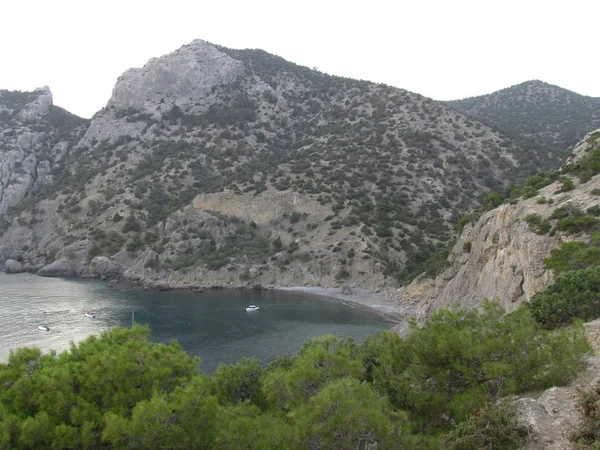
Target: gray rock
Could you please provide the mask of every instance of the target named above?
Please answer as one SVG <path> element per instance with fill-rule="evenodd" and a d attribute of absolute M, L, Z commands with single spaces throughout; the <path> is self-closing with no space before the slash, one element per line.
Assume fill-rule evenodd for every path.
<path fill-rule="evenodd" d="M 189 106 L 192 100 L 199 101 L 210 99 L 210 95 L 213 88 L 219 85 L 231 83 L 242 73 L 244 67 L 242 62 L 234 59 L 219 50 L 213 45 L 201 40 L 196 40 L 172 53 L 158 58 L 152 58 L 140 69 L 129 69 L 119 77 L 108 105 L 120 109 L 134 108 L 140 110 L 150 109 L 153 113 L 159 105 L 163 109 L 170 110 L 173 104 Z"/>
<path fill-rule="evenodd" d="M 143 280 L 143 277 L 139 274 L 134 271 L 129 269 L 130 270 L 125 270 L 124 275 L 123 275 L 125 280 L 130 283 L 137 283 Z"/>
<path fill-rule="evenodd" d="M 103 279 L 110 279 L 115 278 L 122 274 L 123 270 L 122 266 L 121 266 L 110 259 L 106 257 L 102 256 L 98 256 L 93 258 L 90 264 L 89 269 L 89 273 L 96 277 Z"/>
<path fill-rule="evenodd" d="M 346 284 L 347 285 L 343 285 L 341 289 L 341 293 L 345 295 L 353 295 L 353 292 L 350 286 Z"/>
<path fill-rule="evenodd" d="M 44 265 L 43 263 L 39 263 L 35 264 L 30 262 L 27 262 L 23 264 L 23 271 L 26 272 L 31 273 L 35 273 L 45 266 Z"/>
<path fill-rule="evenodd" d="M 47 277 L 74 277 L 78 275 L 78 271 L 76 266 L 72 261 L 65 259 L 60 259 L 44 267 L 37 271 L 37 275 Z M 79 271 L 81 274 L 81 269 Z"/>
<path fill-rule="evenodd" d="M 149 284 L 149 288 L 153 290 L 160 291 L 164 291 L 171 290 L 172 288 L 168 282 L 164 281 L 157 281 Z"/>
<path fill-rule="evenodd" d="M 39 89 L 40 95 L 32 102 L 26 105 L 19 114 L 19 117 L 25 122 L 32 122 L 48 114 L 50 106 L 53 104 L 53 99 L 52 94 L 47 86 L 42 87 L 44 88 Z"/>
<path fill-rule="evenodd" d="M 145 268 L 150 267 L 157 262 L 159 257 L 158 253 L 154 252 L 153 250 L 149 250 L 145 258 L 144 259 L 143 264 Z"/>
<path fill-rule="evenodd" d="M 4 264 L 7 260 L 11 259 L 18 260 L 21 256 L 23 253 L 22 251 L 15 248 L 1 247 L 0 248 L 0 264 Z"/>
<path fill-rule="evenodd" d="M 14 274 L 23 272 L 23 265 L 19 262 L 13 259 L 9 259 L 5 262 L 4 271 L 5 273 L 10 274 Z"/>

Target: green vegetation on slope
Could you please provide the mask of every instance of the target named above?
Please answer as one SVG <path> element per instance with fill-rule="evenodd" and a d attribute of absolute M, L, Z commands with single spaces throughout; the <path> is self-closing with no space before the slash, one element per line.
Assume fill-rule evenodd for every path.
<path fill-rule="evenodd" d="M 501 130 L 519 142 L 522 146 L 542 155 L 543 163 L 542 169 L 552 169 L 564 161 L 568 150 L 589 131 L 600 127 L 600 98 L 594 98 L 582 95 L 539 81 L 529 81 L 487 95 L 446 102 L 457 110 Z"/>
<path fill-rule="evenodd" d="M 232 366 L 221 365 L 211 377 L 195 371 L 199 361 L 186 355 L 178 344 L 153 344 L 147 328 L 115 329 L 72 346 L 67 352 L 42 355 L 38 349 L 12 351 L 8 363 L 0 365 L 0 448 L 200 448 L 233 449 L 306 448 L 322 449 L 363 448 L 449 448 L 473 449 L 501 435 L 504 448 L 520 440 L 522 434 L 505 412 L 492 405 L 501 396 L 567 383 L 582 366 L 588 347 L 581 326 L 553 331 L 543 330 L 524 309 L 507 316 L 497 304 L 487 302 L 481 311 L 445 310 L 433 316 L 426 328 L 419 329 L 413 324 L 411 334 L 405 339 L 388 332 L 369 336 L 361 346 L 329 335 L 308 341 L 295 357 L 283 356 L 264 368 L 255 360 L 245 359 Z M 482 418 L 482 408 L 491 412 Z"/>

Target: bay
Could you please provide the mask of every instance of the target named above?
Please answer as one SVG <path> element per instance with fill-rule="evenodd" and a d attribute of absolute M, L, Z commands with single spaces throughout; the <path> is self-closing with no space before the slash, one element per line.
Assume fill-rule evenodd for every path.
<path fill-rule="evenodd" d="M 244 357 L 258 358 L 265 364 L 282 355 L 293 355 L 310 338 L 326 334 L 333 334 L 340 337 L 352 337 L 359 343 L 370 333 L 389 329 L 394 325 L 372 313 L 337 300 L 298 292 L 270 290 L 208 290 L 199 293 L 167 291 L 163 292 L 121 291 L 110 288 L 106 283 L 92 280 L 45 278 L 27 274 L 9 275 L 0 273 L 0 361 L 7 361 L 10 349 L 36 346 L 44 351 L 68 349 L 70 341 L 78 342 L 92 334 L 98 334 L 115 326 L 130 327 L 133 315 L 136 323 L 149 325 L 154 342 L 178 341 L 189 355 L 201 357 L 200 369 L 206 373 L 212 373 L 220 362 L 233 363 Z M 260 311 L 246 312 L 245 307 L 250 304 L 259 305 Z M 47 325 L 51 331 L 40 331 L 37 326 Z M 86 313 L 93 314 L 95 318 L 84 317 Z"/>

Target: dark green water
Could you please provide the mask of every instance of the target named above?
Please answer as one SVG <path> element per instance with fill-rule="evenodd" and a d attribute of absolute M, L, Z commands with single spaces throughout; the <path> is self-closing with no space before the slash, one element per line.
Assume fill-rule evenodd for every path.
<path fill-rule="evenodd" d="M 7 275 L 0 273 L 0 360 L 6 361 L 10 349 L 28 346 L 36 346 L 44 350 L 62 350 L 68 348 L 69 341 L 77 341 L 115 326 L 131 326 L 133 310 L 136 323 L 149 324 L 155 341 L 164 342 L 176 339 L 189 354 L 201 358 L 201 370 L 212 373 L 220 362 L 234 363 L 244 356 L 258 358 L 265 364 L 280 355 L 293 354 L 310 338 L 328 333 L 361 340 L 370 333 L 388 329 L 394 325 L 372 314 L 345 304 L 338 300 L 285 291 L 209 290 L 201 293 L 116 291 L 110 288 L 104 283 L 90 280 L 73 280 L 39 277 L 27 274 Z M 246 312 L 245 308 L 249 303 L 261 306 L 259 312 Z M 39 324 L 45 324 L 50 328 L 50 332 L 38 331 Z M 95 314 L 95 319 L 85 318 L 86 311 Z"/>

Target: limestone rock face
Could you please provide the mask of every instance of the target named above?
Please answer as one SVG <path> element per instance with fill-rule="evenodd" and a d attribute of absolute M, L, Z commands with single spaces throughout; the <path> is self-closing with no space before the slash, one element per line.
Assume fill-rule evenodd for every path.
<path fill-rule="evenodd" d="M 108 278 L 109 279 L 115 278 L 122 274 L 123 270 L 122 266 L 121 266 L 110 259 L 106 257 L 102 256 L 97 256 L 92 259 L 89 266 L 90 274 L 99 278 L 104 279 Z"/>
<path fill-rule="evenodd" d="M 567 159 L 566 164 L 574 164 L 583 158 L 586 154 L 592 150 L 596 150 L 600 148 L 600 128 L 587 134 L 574 148 L 571 153 L 570 157 Z"/>
<path fill-rule="evenodd" d="M 160 109 L 168 110 L 174 105 L 189 107 L 196 101 L 204 99 L 210 99 L 211 90 L 216 86 L 233 82 L 243 72 L 243 63 L 218 50 L 215 46 L 201 40 L 196 40 L 170 54 L 159 58 L 152 58 L 140 69 L 129 69 L 119 78 L 113 90 L 108 106 L 120 109 L 154 110 L 160 103 L 164 106 Z"/>
<path fill-rule="evenodd" d="M 561 233 L 538 235 L 524 219 L 528 214 L 537 213 L 543 218 L 548 218 L 556 208 L 568 203 L 578 205 L 583 211 L 598 204 L 598 197 L 591 192 L 600 187 L 600 174 L 584 184 L 579 184 L 574 191 L 562 193 L 559 181 L 540 190 L 539 195 L 552 200 L 552 204 L 536 202 L 538 197 L 520 201 L 517 205 L 503 205 L 482 215 L 475 224 L 466 226 L 449 257 L 449 267 L 436 278 L 418 278 L 410 284 L 397 296 L 400 301 L 414 306 L 418 318 L 423 320 L 432 313 L 457 303 L 468 309 L 478 307 L 485 298 L 498 300 L 507 311 L 512 311 L 528 300 L 537 292 L 551 284 L 554 279 L 553 273 L 544 269 L 544 259 L 550 256 L 551 250 L 570 240 L 582 240 L 581 236 L 574 236 Z M 588 139 L 587 145 L 578 145 L 575 149 L 578 155 L 585 154 L 597 141 Z"/>
<path fill-rule="evenodd" d="M 24 122 L 32 122 L 48 114 L 50 107 L 53 103 L 53 99 L 52 94 L 47 86 L 45 86 L 39 90 L 41 93 L 34 101 L 28 104 L 20 111 L 19 116 Z"/>
<path fill-rule="evenodd" d="M 4 271 L 8 274 L 12 274 L 19 273 L 23 272 L 23 266 L 20 262 L 13 259 L 8 259 L 5 263 Z"/>
<path fill-rule="evenodd" d="M 9 208 L 16 206 L 26 197 L 37 193 L 54 181 L 51 171 L 55 164 L 64 157 L 69 148 L 69 125 L 65 125 L 68 121 L 69 113 L 59 108 L 53 106 L 51 93 L 47 86 L 32 92 L 13 92 L 0 90 L 0 216 L 4 215 Z M 54 112 L 52 120 L 50 112 Z M 80 118 L 81 123 L 86 121 Z"/>
<path fill-rule="evenodd" d="M 89 271 L 87 267 L 80 263 L 76 263 L 75 261 L 64 259 L 60 259 L 44 267 L 37 271 L 37 275 L 48 277 L 85 277 L 89 275 Z"/>

